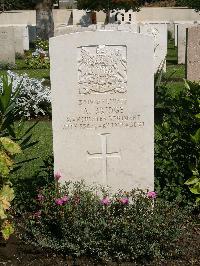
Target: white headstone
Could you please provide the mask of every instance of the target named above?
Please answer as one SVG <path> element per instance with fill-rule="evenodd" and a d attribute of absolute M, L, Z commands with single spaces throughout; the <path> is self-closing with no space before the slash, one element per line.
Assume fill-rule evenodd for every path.
<path fill-rule="evenodd" d="M 87 31 L 92 31 L 96 30 L 96 24 L 95 27 L 92 27 L 92 25 L 88 27 L 84 27 L 76 25 L 77 26 L 73 25 L 75 26 L 65 26 L 63 25 L 55 29 L 54 34 L 54 36 L 56 36 L 72 33 Z"/>
<path fill-rule="evenodd" d="M 166 65 L 167 45 L 167 24 L 142 24 L 144 25 L 140 25 L 140 33 L 149 35 L 153 37 L 154 39 L 154 72 L 156 73 L 159 69 L 163 68 L 164 71 L 166 71 Z"/>
<path fill-rule="evenodd" d="M 178 39 L 177 43 L 178 51 L 178 64 L 185 64 L 186 56 L 186 29 L 193 26 L 195 24 L 189 23 L 185 24 L 178 24 L 177 29 L 177 33 Z"/>
<path fill-rule="evenodd" d="M 15 49 L 16 53 L 23 54 L 24 54 L 24 50 L 29 50 L 29 39 L 28 26 L 24 25 L 15 25 L 13 26 L 14 30 L 14 37 Z"/>
<path fill-rule="evenodd" d="M 78 25 L 87 26 L 91 24 L 92 23 L 91 18 L 91 13 L 84 10 L 73 9 L 73 25 Z"/>
<path fill-rule="evenodd" d="M 188 80 L 195 82 L 200 82 L 200 24 L 199 26 L 187 28 L 187 45 L 186 50 L 187 48 L 186 59 L 186 76 Z"/>
<path fill-rule="evenodd" d="M 14 32 L 13 27 L 0 27 L 0 62 L 9 63 L 15 63 L 15 56 L 14 39 Z"/>
<path fill-rule="evenodd" d="M 96 31 L 62 35 L 50 39 L 51 76 L 52 94 L 52 109 L 54 160 L 55 171 L 60 170 L 63 174 L 66 180 L 78 181 L 83 179 L 88 183 L 98 183 L 109 186 L 114 190 L 122 189 L 129 190 L 136 187 L 153 189 L 154 183 L 154 98 L 153 93 L 154 87 L 153 58 L 153 41 L 152 37 L 121 31 Z"/>

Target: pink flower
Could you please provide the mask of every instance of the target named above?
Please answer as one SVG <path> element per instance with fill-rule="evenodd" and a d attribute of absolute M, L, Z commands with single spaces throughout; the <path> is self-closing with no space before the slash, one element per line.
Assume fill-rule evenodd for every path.
<path fill-rule="evenodd" d="M 60 171 L 58 171 L 54 174 L 54 178 L 57 182 L 62 176 L 62 175 Z"/>
<path fill-rule="evenodd" d="M 60 199 L 64 202 L 62 203 L 65 204 L 69 201 L 69 197 L 67 196 L 65 196 Z"/>
<path fill-rule="evenodd" d="M 126 197 L 122 197 L 124 198 L 120 198 L 119 201 L 121 203 L 124 205 L 128 205 L 129 203 L 129 199 Z"/>
<path fill-rule="evenodd" d="M 147 197 L 151 199 L 155 199 L 157 197 L 157 193 L 153 191 L 147 193 Z"/>
<path fill-rule="evenodd" d="M 37 197 L 38 201 L 43 201 L 44 200 L 44 196 L 42 194 L 38 194 Z"/>
<path fill-rule="evenodd" d="M 110 204 L 111 203 L 109 198 L 108 197 L 104 197 L 101 201 L 101 205 L 102 204 L 106 206 Z"/>
<path fill-rule="evenodd" d="M 60 206 L 64 205 L 63 204 L 63 200 L 60 198 L 59 198 L 55 200 L 55 203 Z"/>

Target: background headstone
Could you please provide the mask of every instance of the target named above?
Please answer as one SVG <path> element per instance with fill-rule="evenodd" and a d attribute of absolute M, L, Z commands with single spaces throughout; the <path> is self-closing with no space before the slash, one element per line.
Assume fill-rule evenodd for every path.
<path fill-rule="evenodd" d="M 153 189 L 154 183 L 154 106 L 154 100 L 153 41 L 152 37 L 120 31 L 96 31 L 94 32 L 84 32 L 73 34 L 67 34 L 50 39 L 51 78 L 52 92 L 52 111 L 54 158 L 55 171 L 60 170 L 67 180 L 75 181 L 85 179 L 86 183 L 98 183 L 109 186 L 114 190 L 121 189 L 130 190 L 137 187 L 145 189 Z"/>
<path fill-rule="evenodd" d="M 88 27 L 84 27 L 77 25 L 69 26 L 63 25 L 55 29 L 54 34 L 54 36 L 57 36 L 67 34 L 79 32 L 88 31 L 95 31 L 97 26 L 98 25 L 91 25 Z"/>
<path fill-rule="evenodd" d="M 166 71 L 166 65 L 167 45 L 167 24 L 144 24 L 140 25 L 140 33 L 145 34 L 146 34 L 153 37 L 154 39 L 154 72 L 156 73 L 159 69 L 163 68 L 164 71 Z"/>
<path fill-rule="evenodd" d="M 200 26 L 198 26 L 194 27 L 188 28 L 187 33 L 187 58 L 186 62 L 187 64 L 186 68 L 187 72 L 187 79 L 191 81 L 194 81 L 199 82 L 200 80 Z"/>
<path fill-rule="evenodd" d="M 194 22 L 189 22 L 191 23 L 182 23 L 177 25 L 177 39 L 178 55 L 178 64 L 185 64 L 185 62 L 186 56 L 185 58 L 186 52 L 186 29 L 194 26 Z"/>
<path fill-rule="evenodd" d="M 25 26 L 21 25 L 23 26 L 14 26 L 14 40 L 15 48 L 15 52 L 20 54 L 24 54 L 24 50 L 29 50 L 29 38 L 28 27 L 24 25 Z"/>
<path fill-rule="evenodd" d="M 9 63 L 15 63 L 15 56 L 14 39 L 14 32 L 13 27 L 0 27 L 0 62 Z"/>

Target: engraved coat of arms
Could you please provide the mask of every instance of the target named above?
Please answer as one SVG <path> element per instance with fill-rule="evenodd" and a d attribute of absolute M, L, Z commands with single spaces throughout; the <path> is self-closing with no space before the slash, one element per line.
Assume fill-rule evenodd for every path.
<path fill-rule="evenodd" d="M 78 80 L 79 92 L 80 94 L 103 93 L 125 93 L 127 90 L 127 66 L 126 51 L 126 47 L 122 46 L 112 46 L 100 45 L 97 46 L 80 47 L 79 51 L 78 64 Z"/>

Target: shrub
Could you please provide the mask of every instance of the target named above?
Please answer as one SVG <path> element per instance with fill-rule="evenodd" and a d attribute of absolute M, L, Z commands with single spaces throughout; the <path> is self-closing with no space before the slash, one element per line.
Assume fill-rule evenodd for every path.
<path fill-rule="evenodd" d="M 25 62 L 27 67 L 31 69 L 48 69 L 50 68 L 49 49 L 49 43 L 50 42 L 38 39 L 35 41 L 35 45 L 36 49 L 34 52 L 27 52 Z"/>
<path fill-rule="evenodd" d="M 50 67 L 50 62 L 48 54 L 43 50 L 41 49 L 36 49 L 35 52 L 31 53 L 27 53 L 25 61 L 26 67 L 32 69 L 49 69 Z"/>
<path fill-rule="evenodd" d="M 128 193 L 121 191 L 114 195 L 110 195 L 108 191 L 102 188 L 101 193 L 97 193 L 96 188 L 88 187 L 82 183 L 67 183 L 60 188 L 57 183 L 48 186 L 39 192 L 35 200 L 35 208 L 33 212 L 23 211 L 16 224 L 18 232 L 24 240 L 38 247 L 46 248 L 74 257 L 84 256 L 103 261 L 113 261 L 140 262 L 144 263 L 155 258 L 161 258 L 174 255 L 177 249 L 176 245 L 176 241 L 184 232 L 187 228 L 186 222 L 189 214 L 174 203 L 165 202 L 159 199 L 154 200 L 156 194 L 135 190 Z M 55 175 L 58 180 L 60 175 Z"/>
<path fill-rule="evenodd" d="M 16 68 L 16 65 L 12 63 L 9 63 L 1 61 L 0 64 L 0 70 L 9 70 L 7 69 L 11 70 Z"/>
<path fill-rule="evenodd" d="M 163 85 L 156 87 L 155 100 L 155 115 L 156 119 L 155 132 L 155 166 L 156 188 L 162 196 L 167 197 L 170 201 L 176 197 L 178 197 L 180 201 L 189 200 L 194 201 L 194 196 L 190 194 L 188 189 L 184 183 L 191 175 L 190 165 L 194 165 L 199 155 L 200 147 L 193 142 L 190 136 L 194 134 L 200 126 L 195 116 L 199 111 L 199 96 L 200 84 L 185 82 L 185 86 L 179 91 L 171 89 Z"/>
<path fill-rule="evenodd" d="M 38 80 L 33 78 L 29 78 L 27 74 L 19 75 L 13 72 L 9 71 L 7 73 L 10 80 L 11 81 L 12 80 L 13 91 L 16 91 L 20 83 L 21 88 L 19 96 L 16 100 L 16 102 L 20 110 L 19 109 L 19 114 L 24 116 L 30 119 L 32 117 L 42 116 L 50 114 L 50 107 L 51 109 L 50 100 L 50 92 L 49 88 L 42 85 L 43 80 Z M 1 77 L 0 82 L 0 89 L 1 91 L 2 87 L 3 82 Z"/>

